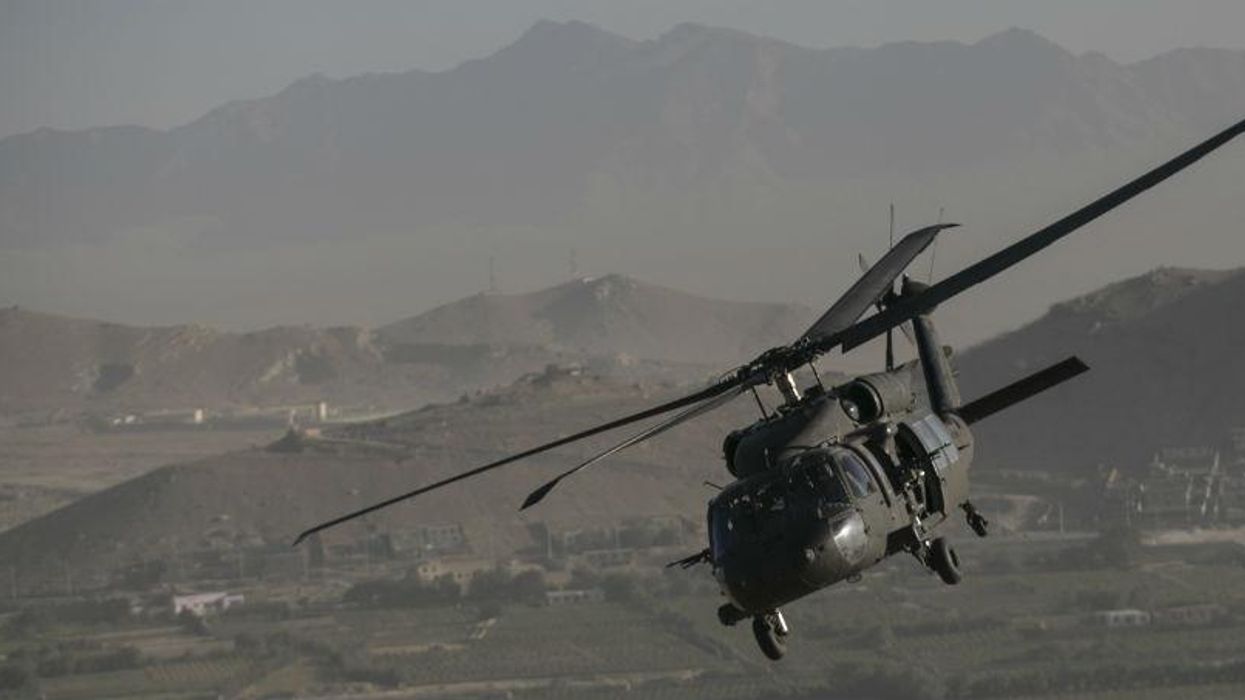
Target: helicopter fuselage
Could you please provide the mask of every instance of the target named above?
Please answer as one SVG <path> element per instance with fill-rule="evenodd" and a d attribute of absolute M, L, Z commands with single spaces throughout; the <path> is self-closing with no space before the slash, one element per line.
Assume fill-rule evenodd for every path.
<path fill-rule="evenodd" d="M 972 460 L 973 437 L 967 425 L 951 411 L 937 412 L 926 405 L 937 401 L 918 400 L 917 387 L 938 384 L 955 393 L 948 365 L 925 358 L 891 371 L 862 377 L 826 392 L 816 385 L 772 415 L 728 436 L 723 446 L 728 469 L 738 478 L 708 503 L 709 558 L 722 591 L 739 617 L 760 614 L 846 579 L 851 579 L 893 553 L 908 551 L 923 559 L 932 532 L 968 501 L 968 470 Z M 936 345 L 936 336 L 929 325 L 918 329 L 918 345 Z"/>

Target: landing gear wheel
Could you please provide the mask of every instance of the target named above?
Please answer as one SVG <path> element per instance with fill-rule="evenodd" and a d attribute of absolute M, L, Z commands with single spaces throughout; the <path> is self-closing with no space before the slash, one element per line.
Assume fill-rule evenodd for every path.
<path fill-rule="evenodd" d="M 962 575 L 959 569 L 959 559 L 954 549 L 945 538 L 939 537 L 930 544 L 929 551 L 929 562 L 931 567 L 939 576 L 943 582 L 949 585 L 958 584 L 962 579 Z"/>
<path fill-rule="evenodd" d="M 781 631 L 780 624 L 776 613 L 766 613 L 753 617 L 752 628 L 758 645 L 767 658 L 777 661 L 785 656 L 786 646 L 786 633 Z"/>

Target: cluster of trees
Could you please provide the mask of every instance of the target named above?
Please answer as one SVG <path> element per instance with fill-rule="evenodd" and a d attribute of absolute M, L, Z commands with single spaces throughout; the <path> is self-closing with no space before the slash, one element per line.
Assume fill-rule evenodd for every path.
<path fill-rule="evenodd" d="M 1061 550 L 1038 561 L 1038 565 L 1047 570 L 1081 570 L 1107 568 L 1129 569 L 1139 563 L 1142 555 L 1142 548 L 1139 530 L 1121 525 L 1102 531 L 1097 538 L 1083 545 Z"/>
<path fill-rule="evenodd" d="M 114 626 L 122 624 L 132 618 L 131 606 L 128 600 L 121 598 L 99 600 L 88 600 L 26 608 L 9 619 L 7 626 L 9 633 L 19 637 L 32 635 L 57 624 L 84 625 L 101 625 Z"/>
<path fill-rule="evenodd" d="M 1133 666 L 1107 665 L 1090 668 L 1075 669 L 1053 666 L 1048 670 L 977 678 L 962 685 L 952 697 L 972 698 L 1032 696 L 1053 693 L 1085 692 L 1111 690 L 1136 690 L 1170 686 L 1201 685 L 1224 683 L 1240 683 L 1245 681 L 1245 660 L 1227 663 L 1199 665 L 1171 663 Z"/>
<path fill-rule="evenodd" d="M 10 661 L 0 665 L 0 692 L 6 697 L 11 694 L 17 697 L 19 693 L 23 694 L 33 693 L 37 685 L 36 677 L 32 669 L 24 664 Z"/>
<path fill-rule="evenodd" d="M 141 655 L 136 648 L 128 646 L 106 649 L 97 644 L 92 644 L 80 641 L 68 641 L 49 645 L 15 650 L 9 653 L 0 668 L 0 697 L 19 696 L 36 693 L 38 686 L 38 679 L 76 674 L 98 673 L 136 668 L 142 664 Z"/>
<path fill-rule="evenodd" d="M 362 582 L 352 586 L 342 597 L 345 602 L 375 607 L 430 607 L 463 601 L 480 602 L 507 602 L 537 604 L 543 601 L 547 586 L 542 572 L 531 570 L 515 573 L 500 568 L 475 574 L 464 591 L 450 574 L 444 575 L 431 581 L 426 581 L 412 574 L 400 580 L 382 579 Z"/>
<path fill-rule="evenodd" d="M 411 574 L 402 579 L 378 579 L 354 584 L 343 596 L 343 602 L 378 608 L 431 607 L 462 602 L 488 604 L 494 611 L 498 605 L 508 603 L 538 605 L 544 602 L 546 592 L 551 588 L 540 570 L 526 570 L 515 573 L 502 568 L 476 573 L 464 590 L 450 575 L 444 575 L 429 582 Z M 618 572 L 602 573 L 581 569 L 574 570 L 566 587 L 570 589 L 601 589 L 608 601 L 627 603 L 659 583 L 651 577 L 645 579 L 634 573 Z"/>

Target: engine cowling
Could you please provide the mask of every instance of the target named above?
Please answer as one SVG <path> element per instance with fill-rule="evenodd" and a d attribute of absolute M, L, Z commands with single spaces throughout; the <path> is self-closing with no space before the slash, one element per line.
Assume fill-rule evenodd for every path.
<path fill-rule="evenodd" d="M 864 375 L 841 387 L 837 391 L 842 409 L 855 423 L 870 423 L 888 415 L 903 413 L 914 409 L 916 397 L 910 383 L 902 376 L 897 373 L 877 373 L 868 375 Z"/>

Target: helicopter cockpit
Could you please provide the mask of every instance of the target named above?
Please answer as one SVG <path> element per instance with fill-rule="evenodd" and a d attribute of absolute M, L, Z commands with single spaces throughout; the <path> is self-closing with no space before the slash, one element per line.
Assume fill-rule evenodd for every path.
<path fill-rule="evenodd" d="M 709 508 L 709 526 L 711 550 L 715 561 L 721 561 L 737 548 L 752 545 L 763 546 L 772 539 L 791 532 L 791 527 L 833 519 L 838 512 L 850 510 L 853 502 L 876 492 L 878 487 L 861 457 L 851 450 L 843 447 L 805 449 L 772 470 L 734 484 L 712 501 Z"/>

